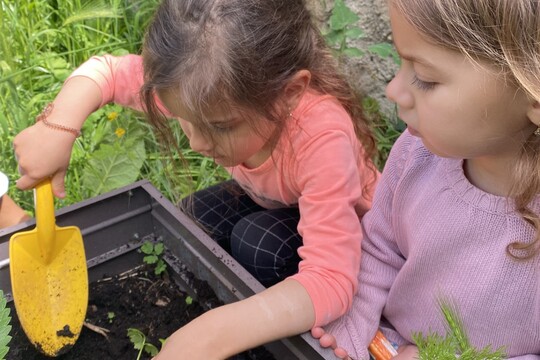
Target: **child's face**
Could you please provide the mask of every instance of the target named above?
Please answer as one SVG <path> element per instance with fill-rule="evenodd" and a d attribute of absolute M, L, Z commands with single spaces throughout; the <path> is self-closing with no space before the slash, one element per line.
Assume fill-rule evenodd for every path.
<path fill-rule="evenodd" d="M 427 42 L 397 11 L 394 7 L 390 6 L 390 13 L 394 42 L 402 58 L 401 68 L 387 87 L 387 97 L 397 104 L 400 118 L 407 123 L 409 130 L 412 134 L 421 138 L 425 146 L 432 152 L 440 156 L 466 159 L 511 157 L 518 151 L 525 138 L 534 132 L 535 127 L 527 117 L 530 102 L 525 93 L 497 75 L 496 69 L 484 63 L 474 63 L 462 54 Z"/>
<path fill-rule="evenodd" d="M 190 119 L 189 113 L 179 101 L 177 96 L 171 92 L 164 92 L 159 94 L 161 100 L 165 106 L 178 120 L 183 130 L 190 142 L 190 147 L 195 151 L 203 155 L 214 159 L 217 164 L 228 167 L 242 164 L 251 169 L 259 166 L 272 154 L 268 141 L 274 129 L 267 121 L 261 120 L 256 123 L 266 128 L 254 130 L 251 123 L 239 111 L 227 106 L 215 106 L 208 113 L 204 114 L 207 124 L 201 125 L 198 120 Z"/>

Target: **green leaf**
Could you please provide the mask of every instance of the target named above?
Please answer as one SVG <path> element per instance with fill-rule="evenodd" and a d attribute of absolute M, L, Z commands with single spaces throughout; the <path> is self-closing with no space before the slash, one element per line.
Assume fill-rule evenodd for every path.
<path fill-rule="evenodd" d="M 164 244 L 162 243 L 157 243 L 154 247 L 154 254 L 159 256 L 160 255 L 163 253 L 164 249 Z"/>
<path fill-rule="evenodd" d="M 377 55 L 382 58 L 392 57 L 394 63 L 399 64 L 400 59 L 398 54 L 394 46 L 388 43 L 377 43 L 379 44 L 370 45 L 367 50 Z"/>
<path fill-rule="evenodd" d="M 150 343 L 146 343 L 144 346 L 144 351 L 149 354 L 149 355 L 153 357 L 157 355 L 159 351 L 157 348 L 157 347 Z"/>
<path fill-rule="evenodd" d="M 329 20 L 330 22 L 330 28 L 334 30 L 338 30 L 345 29 L 349 25 L 355 24 L 359 19 L 358 15 L 351 10 L 344 2 L 343 0 L 336 0 Z"/>
<path fill-rule="evenodd" d="M 350 48 L 348 47 L 343 50 L 343 54 L 344 54 L 351 57 L 359 57 L 363 55 L 364 53 L 363 51 L 357 48 Z"/>
<path fill-rule="evenodd" d="M 127 334 L 130 340 L 133 344 L 135 349 L 140 351 L 143 347 L 146 339 L 144 334 L 139 330 L 135 328 L 128 328 L 127 330 Z"/>
<path fill-rule="evenodd" d="M 91 196 L 96 196 L 103 193 L 132 183 L 137 180 L 145 158 L 146 154 L 144 142 L 138 141 L 135 143 L 127 141 L 122 143 L 117 142 L 112 145 L 102 144 L 99 149 L 92 154 L 87 164 L 83 170 L 82 184 L 91 194 Z"/>
<path fill-rule="evenodd" d="M 157 262 L 157 264 L 154 271 L 156 275 L 159 275 L 165 271 L 167 266 L 165 262 L 161 259 Z"/>
<path fill-rule="evenodd" d="M 153 264 L 157 263 L 158 259 L 158 257 L 154 255 L 148 255 L 143 258 L 143 261 L 147 264 Z"/>
<path fill-rule="evenodd" d="M 191 296 L 187 296 L 185 299 L 185 303 L 188 305 L 191 305 L 193 302 L 193 298 Z"/>
<path fill-rule="evenodd" d="M 154 253 L 154 247 L 153 243 L 149 241 L 145 241 L 141 247 L 140 246 L 140 250 L 145 254 L 147 254 L 149 255 Z"/>
<path fill-rule="evenodd" d="M 362 37 L 365 35 L 363 30 L 357 27 L 352 27 L 354 28 L 347 29 L 345 32 L 345 36 L 350 39 L 357 39 Z"/>
<path fill-rule="evenodd" d="M 341 31 L 333 31 L 328 33 L 324 36 L 327 42 L 331 47 L 340 46 L 345 40 L 345 32 Z"/>
<path fill-rule="evenodd" d="M 9 334 L 11 330 L 11 325 L 9 325 L 11 319 L 10 314 L 10 308 L 7 307 L 7 301 L 2 290 L 0 290 L 0 359 L 4 359 L 7 354 L 9 350 L 9 346 L 8 345 L 12 338 Z"/>

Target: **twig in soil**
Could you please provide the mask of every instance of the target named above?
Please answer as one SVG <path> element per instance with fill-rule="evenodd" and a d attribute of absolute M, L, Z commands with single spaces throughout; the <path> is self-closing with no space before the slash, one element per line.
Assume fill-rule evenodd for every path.
<path fill-rule="evenodd" d="M 123 280 L 128 278 L 137 276 L 140 274 L 139 271 L 140 269 L 145 267 L 146 265 L 143 264 L 134 268 L 114 276 L 97 280 L 98 284 L 100 282 L 104 282 L 114 280 Z"/>
<path fill-rule="evenodd" d="M 103 336 L 108 340 L 108 333 L 111 331 L 109 330 L 87 322 L 84 322 L 83 325 L 92 331 L 93 331 Z"/>

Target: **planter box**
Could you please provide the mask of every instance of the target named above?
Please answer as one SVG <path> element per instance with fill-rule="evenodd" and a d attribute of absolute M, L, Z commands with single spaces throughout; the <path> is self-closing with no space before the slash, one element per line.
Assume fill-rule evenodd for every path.
<path fill-rule="evenodd" d="M 56 211 L 57 225 L 62 226 L 74 225 L 80 228 L 84 241 L 90 282 L 100 279 L 105 274 L 119 274 L 142 263 L 142 256 L 137 250 L 145 240 L 161 240 L 167 249 L 165 258 L 174 279 L 185 292 L 192 293 L 189 283 L 193 276 L 208 283 L 222 302 L 228 303 L 244 299 L 265 288 L 215 242 L 211 239 L 175 206 L 147 181 L 141 181 L 125 187 Z M 304 359 L 308 360 L 335 359 L 332 351 L 320 348 L 318 342 L 307 333 L 264 345 L 278 360 Z M 11 302 L 11 290 L 8 253 L 10 237 L 13 233 L 32 229 L 35 225 L 34 219 L 0 231 L 0 287 Z"/>

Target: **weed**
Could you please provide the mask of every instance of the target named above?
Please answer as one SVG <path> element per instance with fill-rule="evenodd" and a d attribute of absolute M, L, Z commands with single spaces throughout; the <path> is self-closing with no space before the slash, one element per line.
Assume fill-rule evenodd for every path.
<path fill-rule="evenodd" d="M 328 20 L 328 28 L 323 34 L 329 46 L 333 49 L 334 55 L 339 58 L 343 56 L 358 57 L 365 55 L 365 51 L 349 45 L 350 41 L 362 38 L 366 35 L 363 30 L 357 24 L 360 19 L 358 15 L 354 12 L 345 4 L 344 0 L 336 0 L 330 12 L 330 16 Z M 389 43 L 384 42 L 369 45 L 365 50 L 382 58 L 391 57 L 396 64 L 399 64 L 399 56 L 393 45 Z"/>
<path fill-rule="evenodd" d="M 382 170 L 384 166 L 394 143 L 404 130 L 406 127 L 405 123 L 396 116 L 393 118 L 383 115 L 378 101 L 370 97 L 366 97 L 363 101 L 363 105 L 365 112 L 371 123 L 375 138 L 378 152 L 377 156 L 374 160 L 376 165 L 379 170 Z"/>
<path fill-rule="evenodd" d="M 8 345 L 11 340 L 11 336 L 9 334 L 11 330 L 10 320 L 11 320 L 10 312 L 10 308 L 7 307 L 7 301 L 2 290 L 0 290 L 0 360 L 4 360 L 9 350 L 9 346 Z"/>
<path fill-rule="evenodd" d="M 107 319 L 109 323 L 112 323 L 115 317 L 116 316 L 114 312 L 108 312 L 107 315 Z"/>
<path fill-rule="evenodd" d="M 163 243 L 154 243 L 150 241 L 145 241 L 141 247 L 140 246 L 140 251 L 146 255 L 143 260 L 146 264 L 154 266 L 154 274 L 159 275 L 166 271 L 166 263 L 162 258 L 163 250 L 164 252 L 164 247 Z"/>
<path fill-rule="evenodd" d="M 501 360 L 506 358 L 504 348 L 499 348 L 493 351 L 489 345 L 479 350 L 472 347 L 467 335 L 462 321 L 455 306 L 450 302 L 446 300 L 439 301 L 441 311 L 445 320 L 445 324 L 447 329 L 447 335 L 444 337 L 435 333 L 431 333 L 425 336 L 420 333 L 413 333 L 413 339 L 418 347 L 419 355 L 419 360 L 428 360 L 432 359 L 445 360 L 454 360 L 458 357 L 463 360 Z"/>
<path fill-rule="evenodd" d="M 159 351 L 157 347 L 150 343 L 146 342 L 146 336 L 139 330 L 135 328 L 128 328 L 127 334 L 131 342 L 133 343 L 134 349 L 139 350 L 137 360 L 141 358 L 143 351 L 153 357 L 157 355 Z"/>

